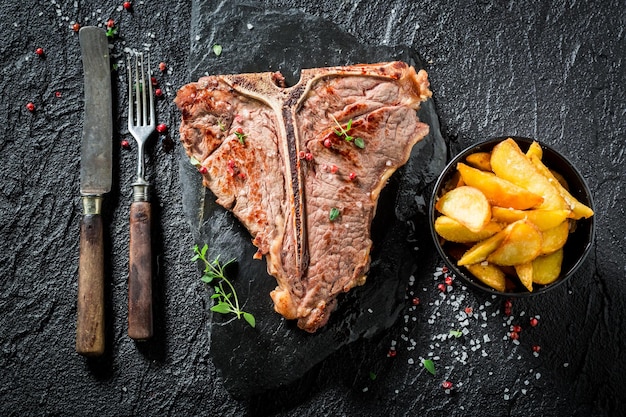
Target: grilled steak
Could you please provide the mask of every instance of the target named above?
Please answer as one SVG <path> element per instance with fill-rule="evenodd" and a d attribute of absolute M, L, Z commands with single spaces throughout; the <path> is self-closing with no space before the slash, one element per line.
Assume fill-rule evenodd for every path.
<path fill-rule="evenodd" d="M 364 283 L 370 262 L 370 229 L 379 194 L 391 174 L 408 160 L 412 146 L 428 133 L 428 126 L 419 121 L 416 112 L 421 102 L 431 96 L 426 71 L 418 72 L 403 62 L 372 64 L 302 70 L 300 82 L 287 88 L 280 73 L 266 73 L 208 76 L 182 87 L 174 100 L 182 113 L 180 138 L 188 155 L 198 161 L 204 184 L 217 196 L 217 202 L 233 213 L 248 229 L 258 250 L 257 257 L 265 256 L 268 272 L 276 278 L 278 286 L 271 294 L 276 311 L 288 319 L 298 319 L 298 327 L 313 333 L 325 324 L 336 305 L 338 295 Z"/>

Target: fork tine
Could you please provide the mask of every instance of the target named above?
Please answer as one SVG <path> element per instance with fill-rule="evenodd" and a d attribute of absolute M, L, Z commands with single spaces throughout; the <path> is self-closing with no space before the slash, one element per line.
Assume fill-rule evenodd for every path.
<path fill-rule="evenodd" d="M 141 92 L 142 105 L 141 110 L 142 108 L 141 116 L 142 114 L 142 120 L 140 124 L 143 126 L 147 125 L 147 115 L 148 109 L 147 102 L 146 79 L 146 75 L 144 67 L 144 55 L 142 52 L 140 55 L 140 67 L 142 91 Z M 148 84 L 151 84 L 149 80 L 148 79 Z"/>
<path fill-rule="evenodd" d="M 155 126 L 155 111 L 154 98 L 152 86 L 151 68 L 150 63 L 151 63 L 150 59 L 150 55 L 148 52 L 147 57 L 148 78 L 149 92 L 150 115 L 150 121 L 149 125 L 151 126 Z"/>
<path fill-rule="evenodd" d="M 128 127 L 130 131 L 133 125 L 133 115 L 134 111 L 133 100 L 133 89 L 132 82 L 133 78 L 132 74 L 131 57 L 129 54 L 127 57 L 127 67 L 128 89 Z"/>

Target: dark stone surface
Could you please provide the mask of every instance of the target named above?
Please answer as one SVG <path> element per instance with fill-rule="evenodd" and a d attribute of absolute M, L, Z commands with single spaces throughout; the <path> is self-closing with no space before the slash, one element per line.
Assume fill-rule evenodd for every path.
<path fill-rule="evenodd" d="M 180 151 L 175 132 L 179 116 L 171 101 L 178 87 L 191 80 L 192 45 L 202 44 L 190 34 L 200 8 L 182 0 L 163 3 L 135 2 L 132 14 L 120 8 L 122 2 L 4 2 L 0 10 L 3 41 L 0 45 L 0 141 L 2 152 L 0 191 L 0 415 L 220 415 L 316 416 L 503 415 L 607 416 L 624 414 L 626 323 L 624 319 L 626 266 L 624 212 L 625 57 L 625 8 L 622 2 L 460 2 L 342 2 L 303 0 L 267 0 L 266 6 L 286 10 L 293 8 L 336 24 L 364 45 L 410 45 L 425 60 L 443 133 L 453 153 L 480 139 L 504 134 L 537 137 L 563 152 L 585 176 L 595 198 L 597 235 L 592 255 L 568 284 L 540 297 L 514 301 L 512 319 L 503 315 L 502 301 L 455 285 L 445 296 L 436 289 L 438 260 L 428 249 L 428 234 L 420 235 L 420 273 L 408 282 L 406 303 L 396 323 L 376 336 L 344 345 L 288 386 L 238 401 L 229 394 L 211 354 L 209 300 L 189 259 L 194 239 L 183 209 Z M 147 159 L 155 212 L 155 339 L 138 345 L 126 336 L 126 288 L 128 253 L 128 217 L 135 160 L 134 152 L 114 147 L 114 188 L 105 200 L 107 296 L 106 354 L 100 359 L 85 359 L 74 352 L 79 217 L 78 178 L 82 116 L 82 70 L 77 38 L 69 23 L 102 24 L 110 17 L 120 24 L 119 37 L 111 41 L 116 62 L 123 62 L 123 48 L 150 49 L 153 62 L 165 61 L 172 70 L 156 76 L 166 92 L 158 107 L 159 120 L 170 125 L 171 137 L 155 138 Z M 114 73 L 115 144 L 128 136 L 125 126 L 125 74 Z M 512 323 L 523 326 L 518 345 L 505 338 Z M 432 377 L 419 364 L 421 358 L 434 358 L 438 374 Z M 248 51 L 224 43 L 223 56 L 245 56 Z M 469 333 L 461 338 L 446 338 L 449 330 L 465 327 Z M 465 324 L 464 307 L 471 306 L 476 313 Z M 445 379 L 455 383 L 449 395 L 440 386 Z M 213 2 L 206 5 L 220 13 L 227 3 Z M 539 326 L 529 327 L 528 318 L 539 314 Z M 41 59 L 33 52 L 40 45 L 47 52 Z M 24 105 L 31 100 L 37 109 L 31 114 Z M 386 357 L 391 345 L 397 348 L 396 357 Z M 538 355 L 532 354 L 533 345 L 542 347 Z M 421 305 L 410 302 L 417 295 Z"/>

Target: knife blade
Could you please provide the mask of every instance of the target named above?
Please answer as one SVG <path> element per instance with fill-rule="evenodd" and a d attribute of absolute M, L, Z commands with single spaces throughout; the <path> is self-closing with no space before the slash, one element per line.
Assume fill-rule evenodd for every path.
<path fill-rule="evenodd" d="M 84 117 L 81 145 L 80 188 L 83 211 L 80 228 L 80 237 L 76 345 L 76 351 L 83 356 L 100 356 L 104 351 L 104 258 L 103 229 L 101 213 L 103 195 L 111 190 L 112 174 L 112 120 L 110 67 L 108 41 L 104 30 L 97 27 L 82 27 L 79 32 L 79 40 L 82 56 L 84 75 Z"/>

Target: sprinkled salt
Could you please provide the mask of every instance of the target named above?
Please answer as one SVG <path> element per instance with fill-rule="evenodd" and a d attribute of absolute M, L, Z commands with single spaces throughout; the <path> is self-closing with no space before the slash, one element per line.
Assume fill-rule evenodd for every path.
<path fill-rule="evenodd" d="M 246 25 L 248 29 L 248 30 L 252 30 L 254 27 L 251 23 L 247 23 L 247 25 Z"/>
<path fill-rule="evenodd" d="M 527 394 L 527 390 L 526 389 L 522 389 L 521 391 L 523 395 L 526 395 Z"/>
<path fill-rule="evenodd" d="M 408 364 L 413 365 L 414 363 L 414 359 L 410 358 L 407 360 Z"/>
<path fill-rule="evenodd" d="M 567 362 L 563 364 L 563 367 L 568 367 L 569 366 L 569 362 L 568 364 Z"/>
<path fill-rule="evenodd" d="M 538 381 L 541 377 L 541 373 L 537 372 L 535 375 L 535 377 Z"/>

